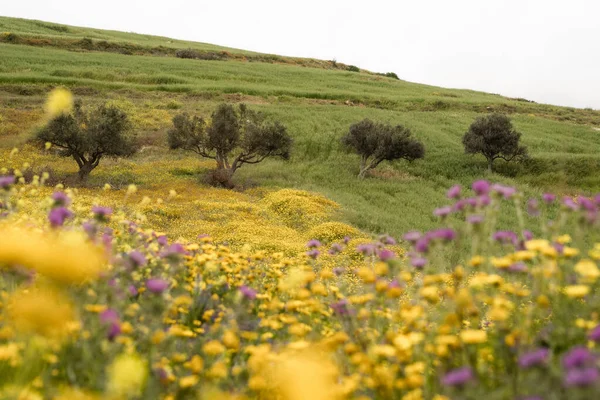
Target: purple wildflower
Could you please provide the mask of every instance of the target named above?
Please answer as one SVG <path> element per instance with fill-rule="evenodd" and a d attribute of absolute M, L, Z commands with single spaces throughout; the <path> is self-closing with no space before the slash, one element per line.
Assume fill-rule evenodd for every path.
<path fill-rule="evenodd" d="M 109 323 L 114 322 L 119 320 L 119 316 L 116 310 L 109 308 L 99 314 L 100 321 L 103 323 Z"/>
<path fill-rule="evenodd" d="M 419 240 L 421 237 L 422 236 L 420 232 L 416 231 L 411 231 L 404 234 L 403 239 L 403 240 L 411 242 L 415 242 Z"/>
<path fill-rule="evenodd" d="M 336 314 L 342 315 L 346 315 L 350 313 L 349 309 L 348 308 L 348 302 L 345 298 L 335 303 L 331 304 L 331 308 L 333 309 Z"/>
<path fill-rule="evenodd" d="M 317 248 L 321 246 L 321 242 L 320 241 L 316 239 L 312 239 L 307 243 L 307 247 L 310 248 Z"/>
<path fill-rule="evenodd" d="M 508 271 L 513 272 L 527 272 L 528 270 L 527 266 L 522 262 L 517 262 L 509 266 Z"/>
<path fill-rule="evenodd" d="M 338 243 L 334 243 L 329 250 L 329 254 L 334 255 L 338 254 L 343 251 L 343 246 Z"/>
<path fill-rule="evenodd" d="M 425 253 L 428 251 L 429 247 L 429 238 L 426 236 L 421 238 L 416 242 L 415 246 L 415 250 L 420 253 Z"/>
<path fill-rule="evenodd" d="M 346 245 L 350 242 L 351 238 L 349 236 L 345 236 L 343 240 L 343 243 Z"/>
<path fill-rule="evenodd" d="M 149 291 L 153 293 L 158 294 L 163 293 L 169 286 L 169 282 L 163 279 L 159 278 L 151 278 L 146 281 L 146 286 Z"/>
<path fill-rule="evenodd" d="M 578 203 L 584 208 L 588 211 L 592 211 L 590 212 L 596 211 L 597 208 L 595 203 L 591 200 L 589 198 L 583 197 L 578 197 Z"/>
<path fill-rule="evenodd" d="M 128 289 L 129 294 L 133 297 L 136 297 L 138 295 L 138 291 L 136 287 L 134 285 L 130 285 L 128 288 Z"/>
<path fill-rule="evenodd" d="M 93 239 L 98 231 L 97 227 L 93 222 L 89 221 L 85 221 L 82 225 L 83 230 L 85 231 L 90 239 Z"/>
<path fill-rule="evenodd" d="M 597 382 L 600 375 L 596 367 L 587 367 L 585 368 L 577 368 L 568 370 L 564 378 L 564 382 L 565 386 L 571 387 L 576 386 L 588 386 L 592 385 Z"/>
<path fill-rule="evenodd" d="M 452 370 L 445 375 L 442 379 L 442 384 L 448 386 L 462 386 L 474 379 L 474 375 L 472 370 L 469 366 L 456 369 Z"/>
<path fill-rule="evenodd" d="M 0 188 L 5 189 L 3 190 L 8 190 L 13 183 L 14 185 L 15 179 L 15 177 L 11 175 L 7 175 L 9 176 L 0 176 Z"/>
<path fill-rule="evenodd" d="M 395 239 L 391 236 L 387 235 L 384 235 L 384 236 L 380 238 L 380 242 L 385 245 L 396 245 L 397 243 Z"/>
<path fill-rule="evenodd" d="M 570 350 L 563 358 L 563 366 L 568 369 L 575 368 L 583 367 L 592 364 L 595 360 L 595 356 L 586 348 L 581 346 L 577 346 Z"/>
<path fill-rule="evenodd" d="M 66 193 L 59 191 L 58 192 L 54 192 L 51 197 L 54 201 L 54 207 L 64 207 L 69 205 L 71 201 L 71 200 Z"/>
<path fill-rule="evenodd" d="M 412 258 L 411 259 L 411 265 L 416 268 L 418 269 L 422 269 L 427 263 L 427 259 L 423 257 L 414 257 Z"/>
<path fill-rule="evenodd" d="M 70 218 L 74 215 L 71 211 L 64 207 L 54 207 L 49 213 L 48 218 L 51 226 L 55 228 L 63 225 L 66 219 Z"/>
<path fill-rule="evenodd" d="M 488 181 L 484 180 L 477 180 L 479 181 L 475 181 L 472 185 L 472 190 L 478 195 L 483 195 L 488 193 L 490 189 L 490 184 Z"/>
<path fill-rule="evenodd" d="M 557 196 L 551 193 L 545 193 L 542 195 L 542 199 L 545 203 L 550 204 L 554 202 Z"/>
<path fill-rule="evenodd" d="M 356 250 L 360 253 L 366 256 L 371 256 L 375 254 L 376 250 L 376 246 L 371 243 L 367 243 L 369 244 L 360 244 L 357 248 Z"/>
<path fill-rule="evenodd" d="M 600 342 L 600 325 L 598 325 L 592 329 L 589 333 L 588 335 L 588 339 L 596 342 Z"/>
<path fill-rule="evenodd" d="M 518 238 L 516 233 L 511 231 L 498 231 L 493 234 L 493 240 L 506 244 L 509 243 L 515 244 L 518 242 Z"/>
<path fill-rule="evenodd" d="M 564 197 L 563 200 L 563 205 L 567 208 L 571 210 L 576 211 L 579 209 L 579 205 L 575 202 L 573 198 L 569 197 Z"/>
<path fill-rule="evenodd" d="M 438 208 L 434 210 L 433 214 L 436 216 L 441 217 L 443 218 L 452 213 L 452 207 L 448 206 L 443 207 L 439 208 Z"/>
<path fill-rule="evenodd" d="M 447 192 L 447 198 L 452 199 L 458 198 L 460 197 L 461 187 L 460 185 L 453 185 Z"/>
<path fill-rule="evenodd" d="M 543 366 L 547 363 L 549 355 L 549 349 L 545 348 L 541 348 L 524 354 L 520 356 L 518 361 L 521 368 L 525 369 L 538 366 Z"/>
<path fill-rule="evenodd" d="M 528 241 L 533 239 L 534 236 L 532 232 L 528 230 L 524 230 L 522 233 L 524 239 Z"/>
<path fill-rule="evenodd" d="M 381 249 L 378 254 L 380 260 L 383 261 L 387 261 L 396 258 L 396 254 L 392 251 L 388 249 Z"/>
<path fill-rule="evenodd" d="M 306 252 L 306 254 L 309 258 L 314 259 L 318 258 L 319 254 L 320 256 L 320 252 L 319 250 L 315 248 L 311 248 L 310 250 Z"/>
<path fill-rule="evenodd" d="M 147 261 L 146 258 L 142 252 L 135 250 L 129 253 L 128 256 L 130 262 L 133 267 L 138 267 L 146 265 Z"/>
<path fill-rule="evenodd" d="M 495 184 L 492 186 L 492 190 L 501 195 L 506 199 L 508 199 L 512 197 L 516 192 L 516 188 L 499 184 Z"/>
<path fill-rule="evenodd" d="M 446 241 L 451 241 L 455 239 L 457 235 L 455 231 L 453 229 L 449 228 L 442 228 L 440 229 L 434 230 L 427 233 L 427 237 L 431 239 L 440 239 Z"/>
<path fill-rule="evenodd" d="M 120 333 L 121 335 L 121 327 L 118 321 L 111 322 L 107 333 L 107 338 L 111 341 L 115 339 Z"/>
<path fill-rule="evenodd" d="M 342 267 L 337 267 L 333 269 L 333 273 L 337 276 L 339 276 L 344 272 L 344 268 Z"/>
<path fill-rule="evenodd" d="M 166 235 L 162 235 L 158 237 L 157 236 L 157 240 L 158 244 L 162 246 L 166 246 L 168 243 L 168 241 Z"/>
<path fill-rule="evenodd" d="M 527 209 L 528 213 L 532 216 L 539 216 L 540 214 L 539 205 L 537 199 L 533 198 L 528 200 L 527 205 Z"/>
<path fill-rule="evenodd" d="M 92 211 L 93 213 L 95 218 L 100 221 L 107 221 L 112 214 L 113 210 L 109 207 L 98 206 L 94 206 L 92 207 Z"/>
<path fill-rule="evenodd" d="M 253 300 L 256 298 L 257 294 L 257 292 L 253 289 L 245 285 L 242 285 L 239 289 L 239 290 L 245 298 L 250 299 L 248 300 Z"/>
<path fill-rule="evenodd" d="M 480 224 L 484 221 L 484 217 L 483 216 L 474 214 L 475 215 L 469 215 L 467 218 L 467 222 L 471 224 L 476 225 Z"/>

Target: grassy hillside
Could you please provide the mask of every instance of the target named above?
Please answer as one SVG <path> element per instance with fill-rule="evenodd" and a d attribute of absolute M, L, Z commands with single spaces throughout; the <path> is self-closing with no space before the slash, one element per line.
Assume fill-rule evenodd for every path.
<path fill-rule="evenodd" d="M 455 183 L 465 184 L 486 175 L 484 159 L 463 154 L 461 136 L 478 114 L 494 110 L 510 113 L 533 159 L 522 166 L 498 163 L 498 173 L 488 178 L 518 185 L 529 195 L 552 189 L 562 194 L 600 191 L 600 112 L 544 105 L 475 91 L 445 89 L 387 78 L 367 72 L 356 73 L 341 70 L 293 65 L 289 62 L 254 62 L 232 58 L 222 61 L 180 59 L 172 56 L 131 55 L 56 46 L 44 42 L 16 44 L 3 40 L 0 44 L 0 145 L 6 150 L 23 145 L 41 120 L 44 97 L 51 88 L 60 85 L 68 87 L 86 103 L 114 101 L 130 112 L 146 148 L 132 160 L 103 163 L 92 175 L 90 185 L 100 186 L 108 182 L 117 187 L 134 182 L 142 188 L 167 187 L 174 181 L 202 186 L 202 173 L 210 166 L 190 155 L 167 150 L 165 134 L 173 115 L 184 110 L 207 116 L 221 101 L 245 102 L 286 124 L 295 141 L 292 159 L 288 162 L 270 161 L 254 166 L 245 166 L 236 178 L 241 187 L 294 188 L 315 191 L 339 203 L 342 208 L 340 219 L 369 232 L 399 234 L 410 229 L 428 229 L 434 225 L 433 207 L 444 202 L 444 188 Z M 338 141 L 350 124 L 365 117 L 408 126 L 426 145 L 426 159 L 411 163 L 402 161 L 381 166 L 369 179 L 357 180 L 358 159 L 341 148 Z M 0 29 L 22 37 L 70 39 L 91 38 L 151 47 L 194 48 L 201 50 L 222 50 L 216 46 L 176 41 L 148 36 L 61 26 L 35 21 L 0 18 Z M 60 179 L 74 169 L 68 160 L 46 160 Z M 157 182 L 150 171 L 158 168 L 165 169 Z M 125 168 L 132 162 L 139 168 Z M 178 163 L 169 168 L 168 160 Z"/>

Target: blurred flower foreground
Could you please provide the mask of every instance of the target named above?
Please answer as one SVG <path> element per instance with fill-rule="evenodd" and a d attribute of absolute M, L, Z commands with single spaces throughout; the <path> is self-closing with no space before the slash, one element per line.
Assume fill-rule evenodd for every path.
<path fill-rule="evenodd" d="M 513 188 L 478 180 L 471 188 L 452 187 L 447 194 L 452 204 L 435 210 L 441 228 L 428 232 L 409 232 L 402 238 L 383 237 L 373 241 L 334 240 L 325 235 L 309 241 L 300 255 L 292 256 L 238 246 L 235 251 L 203 234 L 194 241 L 178 241 L 146 228 L 135 207 L 126 201 L 136 190 L 130 186 L 120 207 L 103 207 L 100 193 L 93 207 L 78 207 L 77 190 L 50 189 L 44 176 L 25 177 L 18 171 L 4 169 L 0 177 L 0 398 L 13 399 L 331 399 L 511 399 L 590 399 L 599 397 L 599 352 L 595 347 L 600 338 L 598 286 L 600 247 L 597 243 L 599 198 L 557 199 L 552 193 L 527 201 Z M 37 207 L 43 214 L 33 215 L 24 203 L 32 195 L 38 196 Z M 519 229 L 511 231 L 497 229 L 506 213 Z"/>

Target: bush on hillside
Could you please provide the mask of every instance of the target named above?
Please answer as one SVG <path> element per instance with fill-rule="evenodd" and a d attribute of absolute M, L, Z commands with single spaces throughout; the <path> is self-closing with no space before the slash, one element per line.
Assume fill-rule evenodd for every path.
<path fill-rule="evenodd" d="M 343 144 L 361 157 L 359 176 L 361 178 L 365 177 L 369 170 L 376 168 L 382 162 L 386 160 L 391 161 L 401 159 L 405 159 L 410 161 L 424 157 L 424 147 L 422 143 L 413 138 L 410 130 L 402 125 L 393 126 L 389 124 L 376 123 L 368 119 L 366 119 L 350 126 L 349 132 L 342 139 Z"/>
<path fill-rule="evenodd" d="M 130 134 L 131 124 L 126 113 L 117 107 L 109 105 L 102 105 L 88 113 L 83 109 L 80 103 L 76 103 L 73 112 L 61 113 L 54 117 L 41 129 L 36 133 L 36 140 L 41 143 L 49 143 L 60 150 L 59 155 L 66 157 L 71 157 L 77 162 L 79 169 L 78 175 L 80 180 L 84 181 L 99 164 L 102 158 L 113 156 L 127 157 L 132 155 L 139 149 L 134 137 Z"/>
<path fill-rule="evenodd" d="M 360 72 L 360 70 L 357 66 L 351 65 L 350 65 L 346 67 L 347 71 L 354 72 Z"/>
<path fill-rule="evenodd" d="M 267 122 L 263 114 L 250 110 L 242 103 L 236 110 L 231 104 L 221 104 L 212 115 L 211 123 L 207 124 L 202 118 L 184 113 L 173 117 L 173 127 L 168 133 L 168 142 L 171 149 L 182 149 L 192 151 L 203 157 L 216 160 L 216 172 L 212 175 L 223 187 L 232 187 L 231 178 L 236 171 L 244 164 L 256 164 L 269 157 L 279 157 L 285 160 L 289 159 L 292 140 L 287 131 L 285 126 L 278 121 L 272 122 Z"/>
<path fill-rule="evenodd" d="M 462 140 L 466 153 L 471 154 L 481 154 L 485 156 L 488 162 L 488 171 L 492 172 L 493 168 L 493 162 L 497 159 L 502 159 L 508 162 L 513 161 L 519 161 L 528 158 L 527 147 L 520 145 L 520 140 L 521 134 L 515 130 L 510 119 L 505 115 L 497 113 L 493 113 L 486 116 L 478 117 L 471 125 L 468 130 L 464 135 Z"/>

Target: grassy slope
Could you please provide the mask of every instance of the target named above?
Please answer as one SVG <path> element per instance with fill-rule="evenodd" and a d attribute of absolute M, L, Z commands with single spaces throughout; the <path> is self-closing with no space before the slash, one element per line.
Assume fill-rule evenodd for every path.
<path fill-rule="evenodd" d="M 244 166 L 237 179 L 246 185 L 301 188 L 317 191 L 342 204 L 345 220 L 365 230 L 398 234 L 412 228 L 426 229 L 433 226 L 432 208 L 444 203 L 444 188 L 456 182 L 466 184 L 485 175 L 484 160 L 462 154 L 460 138 L 474 117 L 488 110 L 510 111 L 534 159 L 528 164 L 515 166 L 498 163 L 499 174 L 489 178 L 521 185 L 530 194 L 552 189 L 564 193 L 600 191 L 600 137 L 594 126 L 600 125 L 600 113 L 517 101 L 500 96 L 471 91 L 445 89 L 390 79 L 370 74 L 262 63 L 185 60 L 169 57 L 129 56 L 120 54 L 73 52 L 58 49 L 0 44 L 0 116 L 0 137 L 4 148 L 22 143 L 40 118 L 43 96 L 53 85 L 69 86 L 88 102 L 115 100 L 127 107 L 137 122 L 140 135 L 150 147 L 134 159 L 135 163 L 151 165 L 161 159 L 181 157 L 178 153 L 167 154 L 164 135 L 171 116 L 183 109 L 207 115 L 221 101 L 245 101 L 285 122 L 295 140 L 294 156 L 289 164 L 274 160 L 255 166 Z M 374 177 L 361 181 L 356 179 L 357 159 L 340 148 L 339 139 L 350 124 L 365 117 L 407 125 L 426 144 L 427 158 L 410 164 L 402 161 L 381 167 Z M 132 42 L 165 41 L 159 38 L 70 27 L 67 34 L 50 29 L 52 35 L 99 35 L 111 40 L 126 40 Z M 0 32 L 11 26 L 13 31 L 43 35 L 44 26 L 37 22 L 1 18 Z M 93 182 L 120 182 L 125 178 L 106 165 L 101 165 Z M 129 173 L 126 178 L 146 184 L 148 178 Z M 196 184 L 200 179 L 192 174 L 186 178 Z M 196 45 L 174 41 L 185 48 Z"/>

